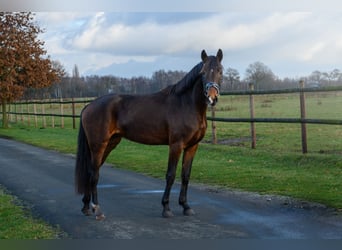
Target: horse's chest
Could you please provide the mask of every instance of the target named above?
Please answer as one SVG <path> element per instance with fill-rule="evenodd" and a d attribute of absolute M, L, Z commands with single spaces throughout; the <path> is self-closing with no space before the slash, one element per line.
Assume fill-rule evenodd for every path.
<path fill-rule="evenodd" d="M 206 119 L 202 119 L 197 125 L 196 128 L 193 128 L 191 133 L 188 134 L 191 135 L 189 139 L 192 141 L 199 142 L 204 136 L 207 128 L 207 124 Z"/>
<path fill-rule="evenodd" d="M 200 126 L 198 132 L 199 136 L 201 136 L 201 140 L 205 134 L 207 127 L 207 121 L 205 120 L 203 120 L 201 124 L 200 122 Z"/>

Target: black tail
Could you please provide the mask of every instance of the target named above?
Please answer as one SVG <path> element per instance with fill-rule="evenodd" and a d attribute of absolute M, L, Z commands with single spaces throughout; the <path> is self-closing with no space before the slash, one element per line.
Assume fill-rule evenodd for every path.
<path fill-rule="evenodd" d="M 89 193 L 90 185 L 89 180 L 90 182 L 91 162 L 91 156 L 87 138 L 83 127 L 82 120 L 81 118 L 80 121 L 80 125 L 78 137 L 78 146 L 76 159 L 75 174 L 75 189 L 78 194 L 82 194 Z M 82 118 L 82 113 L 81 116 Z"/>

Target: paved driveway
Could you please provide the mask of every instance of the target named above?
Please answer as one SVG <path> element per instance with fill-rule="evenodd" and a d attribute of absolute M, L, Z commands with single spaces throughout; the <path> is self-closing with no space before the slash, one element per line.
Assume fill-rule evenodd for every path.
<path fill-rule="evenodd" d="M 165 181 L 148 177 L 128 171 L 116 169 L 106 165 L 100 169 L 99 200 L 106 217 L 104 221 L 96 221 L 94 216 L 86 217 L 81 214 L 81 196 L 76 195 L 74 191 L 74 164 L 75 160 L 73 156 L 42 149 L 22 143 L 0 138 L 0 183 L 32 207 L 33 212 L 51 224 L 58 225 L 73 238 L 103 238 L 120 239 L 145 238 L 163 239 L 232 238 L 251 238 L 300 239 L 335 238 L 342 239 L 342 216 L 318 204 L 310 204 L 305 202 L 295 201 L 285 197 L 265 196 L 249 193 L 224 190 L 201 185 L 190 184 L 188 199 L 196 213 L 194 217 L 186 217 L 182 215 L 182 209 L 177 205 L 179 185 L 175 184 L 171 196 L 171 204 L 175 217 L 168 219 L 161 218 L 161 198 Z M 195 165 L 193 171 L 197 171 Z"/>

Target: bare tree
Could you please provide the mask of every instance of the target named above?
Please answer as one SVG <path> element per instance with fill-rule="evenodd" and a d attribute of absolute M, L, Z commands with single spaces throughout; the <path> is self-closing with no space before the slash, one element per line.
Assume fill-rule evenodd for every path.
<path fill-rule="evenodd" d="M 340 78 L 342 73 L 341 72 L 339 69 L 335 69 L 333 70 L 329 73 L 330 77 L 331 80 L 336 81 Z"/>
<path fill-rule="evenodd" d="M 234 69 L 229 67 L 226 71 L 225 75 L 226 75 L 227 80 L 230 85 L 230 89 L 232 90 L 235 83 L 239 83 L 240 79 L 240 75 L 238 71 L 239 70 Z"/>
<path fill-rule="evenodd" d="M 308 78 L 309 80 L 309 84 L 312 85 L 321 85 L 324 79 L 324 76 L 322 72 L 318 70 L 316 70 L 312 72 Z"/>
<path fill-rule="evenodd" d="M 263 63 L 258 61 L 254 63 L 250 64 L 246 70 L 246 78 L 245 76 L 246 81 L 253 82 L 255 85 L 256 89 L 260 88 L 261 83 L 265 83 L 265 84 L 271 81 L 274 81 L 276 77 L 275 76 L 271 69 Z"/>
<path fill-rule="evenodd" d="M 63 95 L 62 91 L 61 82 L 59 82 L 52 84 L 48 89 L 50 98 L 52 96 L 61 98 Z M 58 71 L 61 72 L 61 77 L 65 77 L 67 75 L 64 67 L 59 61 L 53 60 L 52 63 L 52 67 Z"/>
<path fill-rule="evenodd" d="M 331 82 L 338 81 L 341 76 L 341 73 L 339 69 L 335 69 L 329 72 L 323 72 L 322 75 L 324 79 L 326 79 L 329 85 L 333 83 Z"/>
<path fill-rule="evenodd" d="M 81 77 L 79 71 L 78 67 L 75 63 L 73 70 L 72 71 L 72 77 L 70 81 L 70 85 L 69 96 L 72 97 L 81 97 L 83 96 L 84 86 L 84 78 Z"/>

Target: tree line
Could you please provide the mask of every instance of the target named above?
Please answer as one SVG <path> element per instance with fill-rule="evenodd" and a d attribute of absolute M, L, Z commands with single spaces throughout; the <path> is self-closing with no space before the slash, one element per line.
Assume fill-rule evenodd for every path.
<path fill-rule="evenodd" d="M 39 89 L 27 89 L 22 99 L 62 98 L 81 97 L 95 97 L 111 93 L 124 94 L 146 94 L 155 92 L 179 81 L 187 72 L 181 71 L 171 71 L 159 70 L 153 73 L 152 77 L 143 77 L 143 76 L 127 78 L 109 75 L 107 76 L 92 75 L 88 76 L 79 76 L 77 64 L 74 67 L 72 76 L 65 76 L 61 78 L 59 82 L 56 82 L 48 87 Z"/>
<path fill-rule="evenodd" d="M 154 72 L 151 77 L 145 77 L 141 76 L 128 78 L 110 75 L 104 76 L 95 75 L 85 76 L 80 76 L 78 66 L 75 64 L 71 76 L 64 75 L 60 80 L 47 87 L 38 89 L 34 88 L 28 88 L 22 98 L 27 99 L 67 98 L 78 97 L 96 97 L 111 93 L 122 94 L 146 94 L 158 91 L 169 85 L 177 83 L 188 72 L 182 71 L 167 71 L 163 69 Z M 254 83 L 256 90 L 268 90 L 277 89 L 298 88 L 299 78 L 287 78 L 281 79 L 275 75 L 269 67 L 261 62 L 256 62 L 249 65 L 246 70 L 243 79 L 238 70 L 231 68 L 227 68 L 224 72 L 224 79 L 221 85 L 221 92 L 227 92 L 237 90 L 247 90 L 250 82 Z M 306 87 L 314 87 L 342 85 L 342 72 L 336 68 L 329 72 L 314 71 L 308 76 L 300 77 L 306 81 Z M 55 67 L 60 68 L 64 68 L 59 62 L 54 62 Z"/>

